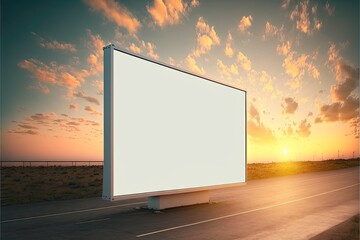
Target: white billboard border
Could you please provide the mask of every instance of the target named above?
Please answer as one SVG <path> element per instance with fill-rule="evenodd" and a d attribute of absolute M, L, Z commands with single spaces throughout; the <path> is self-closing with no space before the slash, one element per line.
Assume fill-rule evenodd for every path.
<path fill-rule="evenodd" d="M 117 47 L 113 43 L 103 48 L 104 54 L 104 153 L 103 176 L 103 190 L 102 197 L 103 199 L 112 201 L 139 198 L 168 195 L 204 191 L 216 189 L 240 186 L 246 184 L 247 180 L 247 91 L 242 89 L 236 88 L 232 86 L 224 84 L 203 76 L 181 69 L 159 61 L 155 61 L 146 57 L 132 53 Z M 204 80 L 240 91 L 244 92 L 245 96 L 245 149 L 245 182 L 215 185 L 211 186 L 189 188 L 159 191 L 123 195 L 119 196 L 114 196 L 113 191 L 113 147 L 113 79 L 113 71 L 114 67 L 113 56 L 113 51 L 118 51 L 134 57 L 166 67 L 187 74 L 197 77 Z M 110 172 L 110 174 L 105 174 L 105 172 Z"/>

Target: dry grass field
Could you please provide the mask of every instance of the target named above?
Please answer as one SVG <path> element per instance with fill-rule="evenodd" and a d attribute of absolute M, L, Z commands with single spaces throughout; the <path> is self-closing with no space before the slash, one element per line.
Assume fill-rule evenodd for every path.
<path fill-rule="evenodd" d="M 53 166 L 49 167 L 5 167 L 1 168 L 1 206 L 46 201 L 72 199 L 95 197 L 100 197 L 102 192 L 102 166 L 86 166 L 70 167 Z M 354 159 L 350 160 L 331 160 L 315 162 L 290 162 L 268 163 L 247 164 L 247 178 L 250 180 L 305 173 L 332 170 L 356 166 L 359 166 L 359 159 Z"/>

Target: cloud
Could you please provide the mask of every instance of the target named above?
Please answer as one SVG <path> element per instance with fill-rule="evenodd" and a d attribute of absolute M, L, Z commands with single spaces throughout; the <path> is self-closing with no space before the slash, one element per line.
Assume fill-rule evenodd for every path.
<path fill-rule="evenodd" d="M 89 113 L 93 115 L 101 115 L 103 114 L 99 112 L 94 109 L 94 108 L 90 106 L 87 106 L 83 109 L 85 110 Z"/>
<path fill-rule="evenodd" d="M 141 49 L 133 43 L 132 42 L 129 48 L 132 52 L 139 54 L 141 53 Z"/>
<path fill-rule="evenodd" d="M 87 30 L 88 38 L 89 38 L 86 44 L 86 45 L 90 52 L 87 58 L 87 63 L 89 64 L 90 72 L 91 75 L 101 74 L 103 71 L 103 48 L 106 44 L 99 34 L 94 34 L 89 30 Z"/>
<path fill-rule="evenodd" d="M 322 122 L 322 118 L 320 117 L 316 117 L 314 121 L 316 123 L 321 123 Z"/>
<path fill-rule="evenodd" d="M 311 22 L 309 8 L 310 10 L 309 1 L 310 0 L 304 0 L 304 1 L 297 4 L 290 14 L 290 20 L 295 21 L 296 23 L 296 29 L 300 30 L 300 32 L 310 35 L 316 30 L 318 30 L 321 28 L 322 24 L 318 18 L 317 17 L 317 7 L 315 6 L 311 7 L 311 13 L 313 16 L 312 25 L 314 26 L 311 26 Z"/>
<path fill-rule="evenodd" d="M 197 39 L 197 46 L 193 54 L 195 57 L 199 57 L 199 56 L 208 52 L 211 50 L 212 46 L 219 45 L 220 43 L 220 39 L 215 30 L 214 26 L 210 27 L 204 19 L 203 17 L 199 17 L 198 21 L 196 25 Z"/>
<path fill-rule="evenodd" d="M 225 55 L 230 58 L 232 58 L 234 53 L 234 51 L 231 45 L 232 45 L 232 43 L 233 39 L 231 34 L 229 31 L 226 44 L 224 51 Z"/>
<path fill-rule="evenodd" d="M 85 95 L 83 92 L 76 92 L 78 93 L 74 93 L 74 97 L 76 97 L 84 99 L 89 102 L 92 103 L 97 104 L 95 105 L 100 105 L 99 101 L 95 98 L 90 96 Z"/>
<path fill-rule="evenodd" d="M 262 39 L 265 40 L 269 37 L 275 37 L 279 39 L 280 41 L 284 41 L 285 36 L 284 35 L 284 26 L 283 24 L 280 28 L 273 25 L 269 22 L 267 21 L 265 25 L 265 32 L 262 36 Z"/>
<path fill-rule="evenodd" d="M 287 9 L 289 7 L 290 3 L 291 0 L 283 0 L 281 6 L 283 9 Z"/>
<path fill-rule="evenodd" d="M 334 44 L 332 44 L 328 52 L 330 65 L 329 63 L 328 67 L 336 69 L 332 72 L 334 72 L 336 79 L 339 82 L 336 84 L 331 86 L 330 93 L 332 100 L 331 104 L 324 104 L 320 106 L 320 111 L 319 116 L 315 119 L 315 123 L 328 122 L 334 122 L 339 121 L 346 122 L 350 122 L 350 126 L 354 128 L 354 134 L 355 138 L 359 138 L 359 99 L 358 94 L 356 90 L 359 84 L 359 69 L 354 67 L 351 65 L 346 63 L 339 54 Z"/>
<path fill-rule="evenodd" d="M 359 69 L 356 69 L 353 67 L 344 63 L 340 65 L 340 71 L 342 76 L 346 79 L 342 82 L 338 84 L 334 85 L 331 86 L 331 90 L 330 90 L 332 98 L 335 101 L 345 101 L 348 96 L 358 87 L 359 81 Z"/>
<path fill-rule="evenodd" d="M 186 16 L 188 11 L 192 8 L 197 6 L 199 5 L 199 1 L 194 0 L 189 4 L 185 3 L 181 0 L 154 0 L 154 2 L 152 6 L 147 6 L 147 10 L 154 22 L 156 24 L 161 27 L 163 27 L 166 25 L 171 25 L 178 24 L 183 16 Z"/>
<path fill-rule="evenodd" d="M 302 54 L 298 55 L 297 52 L 292 50 L 292 43 L 289 41 L 285 41 L 283 30 L 284 25 L 280 29 L 267 21 L 265 28 L 265 33 L 262 38 L 265 39 L 269 36 L 278 38 L 279 42 L 276 50 L 278 54 L 284 56 L 282 67 L 283 67 L 287 75 L 291 76 L 291 79 L 288 80 L 287 85 L 289 85 L 291 89 L 296 90 L 300 89 L 302 86 L 302 80 L 306 72 L 310 76 L 315 79 L 320 79 L 320 73 L 317 67 L 313 64 L 312 60 L 316 58 L 317 53 L 316 52 L 311 55 Z"/>
<path fill-rule="evenodd" d="M 75 46 L 75 45 L 68 43 L 63 43 L 56 40 L 48 41 L 34 32 L 31 33 L 39 39 L 39 43 L 41 47 L 49 49 L 61 50 L 63 51 L 76 52 L 77 50 Z"/>
<path fill-rule="evenodd" d="M 294 59 L 294 52 L 293 52 L 286 56 L 286 57 L 284 61 L 282 66 L 283 66 L 287 74 L 293 77 L 293 78 L 301 76 L 305 75 L 304 74 L 304 70 L 306 66 L 306 63 L 308 56 L 304 54 L 301 54 L 298 58 Z"/>
<path fill-rule="evenodd" d="M 315 79 L 319 79 L 320 73 L 316 67 L 313 63 L 309 61 L 309 55 L 302 54 L 298 57 L 295 56 L 296 52 L 294 51 L 290 51 L 286 56 L 282 65 L 286 73 L 287 74 L 293 78 L 287 83 L 289 84 L 291 89 L 295 89 L 296 90 L 301 88 L 302 84 L 302 80 L 306 72 Z"/>
<path fill-rule="evenodd" d="M 45 126 L 50 127 L 52 121 L 54 121 L 57 117 L 56 113 L 52 112 L 48 114 L 38 113 L 37 113 L 25 119 L 25 123 L 24 124 L 34 125 L 35 124 L 41 125 Z"/>
<path fill-rule="evenodd" d="M 37 82 L 35 86 L 31 86 L 28 88 L 40 90 L 43 94 L 48 95 L 50 93 L 50 89 L 45 85 L 43 84 L 39 81 L 40 82 Z"/>
<path fill-rule="evenodd" d="M 291 49 L 291 45 L 290 41 L 286 41 L 288 42 L 281 43 L 281 45 L 278 45 L 277 48 L 277 52 L 279 55 L 283 55 L 286 56 L 290 53 Z"/>
<path fill-rule="evenodd" d="M 139 20 L 125 7 L 118 3 L 113 0 L 85 0 L 85 3 L 94 11 L 98 11 L 102 13 L 108 20 L 113 22 L 115 23 L 120 27 L 127 29 L 128 33 L 135 34 L 141 26 L 141 24 Z"/>
<path fill-rule="evenodd" d="M 63 83 L 67 88 L 69 92 L 68 95 L 71 95 L 75 89 L 81 85 L 80 81 L 73 75 L 67 72 L 62 72 L 60 75 L 61 80 Z"/>
<path fill-rule="evenodd" d="M 191 0 L 191 5 L 192 7 L 196 7 L 199 6 L 200 2 L 199 0 Z"/>
<path fill-rule="evenodd" d="M 335 7 L 330 5 L 329 2 L 326 2 L 325 6 L 324 8 L 326 12 L 327 12 L 329 16 L 333 16 L 333 15 L 335 11 Z"/>
<path fill-rule="evenodd" d="M 218 59 L 217 62 L 217 66 L 222 76 L 228 78 L 226 79 L 231 79 L 233 75 L 238 75 L 238 68 L 236 64 L 231 64 L 230 66 L 226 66 L 222 61 Z"/>
<path fill-rule="evenodd" d="M 22 121 L 13 121 L 15 125 L 11 127 L 14 128 L 7 131 L 11 134 L 36 135 L 49 136 L 50 133 L 51 138 L 56 131 L 56 136 L 69 137 L 75 137 L 73 136 L 69 136 L 68 133 L 80 134 L 78 133 L 82 130 L 81 135 L 84 136 L 88 135 L 93 132 L 99 132 L 101 125 L 97 122 L 83 118 L 79 118 L 71 117 L 66 114 L 60 114 L 59 116 L 53 112 L 48 113 L 37 113 L 24 118 Z M 93 114 L 102 114 L 95 111 Z"/>
<path fill-rule="evenodd" d="M 57 75 L 53 69 L 49 66 L 35 59 L 26 59 L 28 60 L 24 60 L 19 63 L 19 67 L 28 71 L 33 74 L 33 76 L 39 80 L 47 83 L 51 83 L 53 84 L 57 82 Z"/>
<path fill-rule="evenodd" d="M 249 109 L 249 117 L 250 117 L 247 122 L 248 135 L 249 135 L 251 140 L 257 143 L 262 144 L 273 144 L 276 142 L 276 138 L 270 128 L 266 127 L 261 121 L 259 112 L 252 103 Z"/>
<path fill-rule="evenodd" d="M 311 124 L 307 122 L 307 119 L 303 119 L 305 120 L 302 120 L 298 126 L 296 131 L 299 136 L 304 137 L 309 137 L 311 133 L 310 128 L 311 128 Z"/>
<path fill-rule="evenodd" d="M 67 96 L 68 98 L 72 97 L 74 91 L 84 82 L 87 77 L 97 74 L 102 73 L 103 69 L 103 47 L 105 46 L 105 42 L 101 38 L 99 35 L 93 35 L 90 30 L 87 30 L 89 39 L 86 44 L 90 51 L 90 53 L 87 58 L 87 61 L 89 65 L 89 70 L 83 69 L 78 68 L 80 67 L 75 68 L 71 65 L 60 65 L 53 61 L 47 64 L 40 61 L 36 59 L 25 59 L 19 62 L 18 66 L 23 69 L 29 72 L 36 79 L 40 82 L 37 86 L 43 93 L 48 94 L 50 91 L 48 87 L 43 84 L 49 84 L 64 87 L 67 89 Z"/>
<path fill-rule="evenodd" d="M 204 75 L 205 73 L 205 72 L 204 68 L 198 66 L 196 60 L 190 55 L 188 55 L 185 60 L 185 64 L 187 65 L 188 69 L 193 72 L 200 75 Z"/>
<path fill-rule="evenodd" d="M 260 122 L 260 115 L 258 111 L 253 104 L 251 104 L 249 109 L 249 113 L 250 119 L 254 119 L 256 122 L 257 123 L 259 124 Z"/>
<path fill-rule="evenodd" d="M 171 57 L 168 58 L 168 63 L 172 66 L 176 66 L 176 64 L 175 60 Z"/>
<path fill-rule="evenodd" d="M 37 135 L 39 134 L 38 131 L 32 130 L 9 130 L 8 133 L 22 134 L 25 135 Z"/>
<path fill-rule="evenodd" d="M 142 41 L 142 45 L 147 51 L 147 55 L 152 58 L 156 60 L 159 59 L 158 53 L 157 55 L 155 52 L 156 46 L 154 46 L 156 45 L 150 42 L 146 42 Z"/>
<path fill-rule="evenodd" d="M 44 83 L 49 84 L 61 86 L 65 87 L 67 90 L 67 96 L 71 97 L 75 89 L 80 86 L 84 79 L 88 74 L 86 71 L 78 70 L 70 66 L 66 65 L 59 65 L 54 62 L 52 62 L 48 65 L 38 60 L 34 59 L 25 59 L 18 64 L 20 68 L 24 69 L 31 73 L 33 77 Z M 49 92 L 47 87 L 41 84 L 40 83 L 40 88 L 44 93 Z"/>
<path fill-rule="evenodd" d="M 97 94 L 99 95 L 103 95 L 104 91 L 104 85 L 103 81 L 96 80 L 94 81 L 93 81 L 92 85 L 96 87 L 98 90 Z"/>
<path fill-rule="evenodd" d="M 69 109 L 76 111 L 78 110 L 78 104 L 70 104 L 69 107 Z"/>
<path fill-rule="evenodd" d="M 65 123 L 68 125 L 75 126 L 79 126 L 80 124 L 81 123 L 74 121 L 69 122 Z"/>
<path fill-rule="evenodd" d="M 355 118 L 358 117 L 359 113 L 359 98 L 350 96 L 344 101 L 340 102 L 334 102 L 331 104 L 326 104 L 322 106 L 321 105 L 320 112 L 322 121 L 330 122 L 341 121 L 347 121 Z"/>
<path fill-rule="evenodd" d="M 237 61 L 241 66 L 244 70 L 249 71 L 251 70 L 251 62 L 248 57 L 241 52 L 238 52 L 237 59 Z"/>
<path fill-rule="evenodd" d="M 18 124 L 19 127 L 26 129 L 39 129 L 37 127 L 27 124 Z"/>
<path fill-rule="evenodd" d="M 291 125 L 289 125 L 284 131 L 283 129 L 283 134 L 288 137 L 291 137 L 294 133 L 294 131 Z"/>
<path fill-rule="evenodd" d="M 343 70 L 343 66 L 348 64 L 344 61 L 344 60 L 340 55 L 339 50 L 335 44 L 334 43 L 330 43 L 330 46 L 327 53 L 328 53 L 328 59 L 326 63 L 333 73 L 335 73 L 335 78 L 337 81 L 341 81 L 345 78 L 346 78 L 348 74 L 347 72 Z M 346 44 L 340 44 L 340 49 L 345 48 L 346 46 Z"/>
<path fill-rule="evenodd" d="M 262 89 L 265 91 L 270 92 L 274 90 L 273 84 L 273 80 L 275 80 L 275 77 L 273 77 L 265 71 L 263 71 L 263 70 L 259 72 L 253 69 L 249 70 L 251 71 L 248 71 L 247 77 L 249 81 L 250 81 L 253 83 L 257 83 L 262 84 Z"/>
<path fill-rule="evenodd" d="M 285 114 L 294 114 L 294 113 L 297 109 L 298 108 L 298 104 L 293 98 L 289 97 L 285 98 L 283 103 L 281 104 L 282 108 L 282 113 Z"/>
<path fill-rule="evenodd" d="M 253 18 L 250 14 L 249 16 L 243 16 L 239 23 L 238 27 L 239 29 L 242 33 L 246 33 L 249 28 L 250 28 L 252 24 Z"/>

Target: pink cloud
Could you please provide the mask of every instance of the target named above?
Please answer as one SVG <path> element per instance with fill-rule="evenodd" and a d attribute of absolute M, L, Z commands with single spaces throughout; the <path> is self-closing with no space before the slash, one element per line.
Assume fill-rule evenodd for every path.
<path fill-rule="evenodd" d="M 41 47 L 49 49 L 61 50 L 63 51 L 76 52 L 77 50 L 75 46 L 75 45 L 68 43 L 63 43 L 56 40 L 48 41 L 44 39 L 44 38 L 33 32 L 31 33 L 39 39 L 39 43 Z"/>
<path fill-rule="evenodd" d="M 78 109 L 78 104 L 70 104 L 69 107 L 71 110 L 77 111 Z"/>
<path fill-rule="evenodd" d="M 18 124 L 19 127 L 26 129 L 39 129 L 37 127 L 27 124 Z"/>
<path fill-rule="evenodd" d="M 154 0 L 154 2 L 152 6 L 147 6 L 147 10 L 154 22 L 156 24 L 161 27 L 163 27 L 166 25 L 171 25 L 178 24 L 180 21 L 182 17 L 186 16 L 188 12 L 190 9 L 199 5 L 199 1 L 195 0 L 192 0 L 191 4 L 185 3 L 181 0 Z"/>
<path fill-rule="evenodd" d="M 100 105 L 99 101 L 97 101 L 99 100 L 95 98 L 90 96 L 85 95 L 83 92 L 77 92 L 76 94 L 75 92 L 73 96 L 76 97 L 84 99 L 89 102 L 92 103 L 97 104 L 95 105 Z"/>
<path fill-rule="evenodd" d="M 155 52 L 156 47 L 154 43 L 142 41 L 142 45 L 147 51 L 147 55 L 152 58 L 156 60 L 159 59 L 158 53 L 157 55 Z"/>
<path fill-rule="evenodd" d="M 36 131 L 32 130 L 11 130 L 7 132 L 10 133 L 21 134 L 26 135 L 36 135 L 40 134 Z"/>
<path fill-rule="evenodd" d="M 82 82 L 84 82 L 84 78 L 88 76 L 88 72 L 84 70 L 79 70 L 72 67 L 68 65 L 59 65 L 53 61 L 48 65 L 38 60 L 34 59 L 27 59 L 19 62 L 19 67 L 30 72 L 32 76 L 41 82 L 48 84 L 60 86 L 67 88 L 67 96 L 70 97 L 72 96 L 74 90 L 81 85 Z M 39 86 L 43 93 L 49 93 L 48 87 L 41 84 Z"/>
<path fill-rule="evenodd" d="M 92 10 L 101 12 L 108 20 L 113 22 L 115 23 L 120 27 L 126 28 L 129 33 L 135 34 L 141 26 L 141 24 L 139 20 L 135 17 L 133 15 L 128 9 L 117 2 L 113 0 L 85 0 L 85 3 L 90 6 Z"/>
<path fill-rule="evenodd" d="M 92 107 L 91 106 L 87 106 L 83 109 L 92 115 L 101 115 L 103 114 L 97 111 Z"/>
<path fill-rule="evenodd" d="M 90 70 L 89 70 L 91 75 L 101 74 L 103 71 L 103 48 L 106 44 L 104 40 L 102 39 L 100 35 L 96 34 L 92 34 L 91 30 L 87 30 L 88 35 L 89 39 L 87 43 L 87 46 L 90 52 L 90 53 L 87 58 L 87 62 L 89 65 Z"/>

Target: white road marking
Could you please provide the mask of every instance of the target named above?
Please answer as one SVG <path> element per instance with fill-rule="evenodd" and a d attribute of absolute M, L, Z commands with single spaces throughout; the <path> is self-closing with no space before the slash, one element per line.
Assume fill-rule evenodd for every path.
<path fill-rule="evenodd" d="M 37 216 L 20 218 L 1 221 L 1 223 L 15 222 L 20 221 L 30 220 L 43 218 L 59 216 L 68 215 L 72 214 L 88 212 L 114 208 L 121 207 L 136 205 L 143 204 L 147 202 L 134 202 L 136 203 L 120 204 L 122 205 L 110 206 L 106 207 L 96 208 L 81 210 L 66 212 L 61 213 L 49 214 Z"/>
<path fill-rule="evenodd" d="M 86 221 L 74 223 L 77 225 L 90 223 L 103 221 L 110 220 L 110 218 L 106 218 L 102 219 L 98 219 Z"/>
<path fill-rule="evenodd" d="M 135 237 L 143 237 L 147 236 L 161 233 L 179 229 L 189 227 L 206 223 L 220 220 L 250 213 L 268 209 L 293 203 L 313 198 L 331 193 L 339 191 L 353 187 L 359 185 L 359 183 L 357 183 L 348 186 L 336 189 L 305 197 L 293 200 L 288 201 L 281 203 L 263 207 L 246 211 L 227 215 L 209 219 L 201 221 L 191 223 L 177 226 L 169 228 L 159 230 L 151 232 L 138 235 Z"/>

